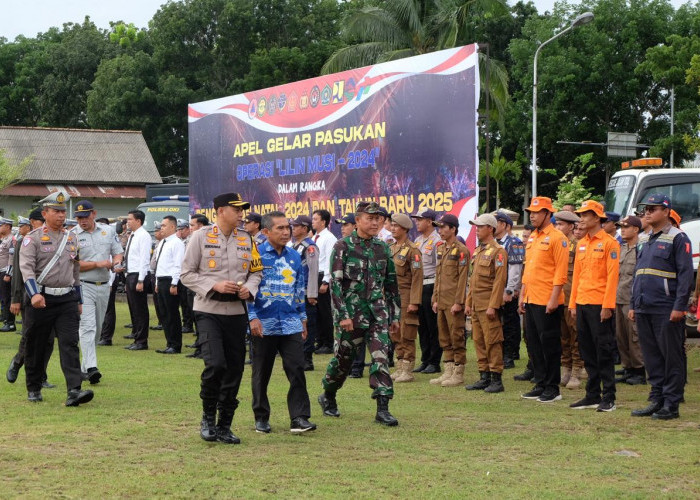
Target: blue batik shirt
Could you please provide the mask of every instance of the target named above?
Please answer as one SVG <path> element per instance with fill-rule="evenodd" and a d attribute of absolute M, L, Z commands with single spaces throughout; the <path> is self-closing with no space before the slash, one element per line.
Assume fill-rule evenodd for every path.
<path fill-rule="evenodd" d="M 300 255 L 292 248 L 284 247 L 280 255 L 269 242 L 265 241 L 258 248 L 263 267 L 262 278 L 254 303 L 249 306 L 249 320 L 258 319 L 262 322 L 263 335 L 267 336 L 278 335 L 290 335 L 302 332 L 302 321 L 306 320 L 305 297 L 305 278 Z"/>

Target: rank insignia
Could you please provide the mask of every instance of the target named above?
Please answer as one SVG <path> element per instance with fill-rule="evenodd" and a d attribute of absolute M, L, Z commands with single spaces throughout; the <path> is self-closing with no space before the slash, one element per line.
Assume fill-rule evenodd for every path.
<path fill-rule="evenodd" d="M 400 251 L 400 255 L 404 257 L 408 254 L 409 248 L 407 247 Z"/>
<path fill-rule="evenodd" d="M 41 239 L 41 241 L 50 241 L 51 238 L 48 236 L 42 236 Z"/>
<path fill-rule="evenodd" d="M 208 267 L 212 269 L 216 267 L 216 261 L 214 259 L 210 259 L 208 262 Z"/>
<path fill-rule="evenodd" d="M 218 239 L 207 239 L 208 242 L 212 244 L 216 244 L 218 243 Z"/>
<path fill-rule="evenodd" d="M 246 262 L 245 261 L 242 265 L 243 270 L 247 270 L 248 266 L 248 263 Z"/>
<path fill-rule="evenodd" d="M 215 255 L 215 251 L 214 250 L 210 250 L 210 256 L 214 256 Z"/>
<path fill-rule="evenodd" d="M 457 253 L 457 248 L 454 248 L 451 253 L 451 255 L 456 255 Z"/>
<path fill-rule="evenodd" d="M 485 251 L 485 255 L 488 256 L 492 254 L 493 252 L 493 248 L 490 248 Z"/>

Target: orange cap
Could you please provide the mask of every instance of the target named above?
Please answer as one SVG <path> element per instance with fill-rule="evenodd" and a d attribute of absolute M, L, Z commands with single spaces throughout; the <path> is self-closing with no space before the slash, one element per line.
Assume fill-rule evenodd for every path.
<path fill-rule="evenodd" d="M 671 209 L 670 212 L 670 218 L 675 222 L 677 227 L 679 227 L 681 223 L 681 219 L 682 220 L 680 216 L 675 210 Z"/>
<path fill-rule="evenodd" d="M 603 206 L 599 203 L 593 200 L 587 200 L 582 203 L 580 208 L 574 211 L 579 214 L 585 212 L 590 211 L 596 214 L 599 218 L 603 219 L 607 219 Z"/>
<path fill-rule="evenodd" d="M 551 199 L 547 197 L 533 197 L 529 207 L 524 210 L 531 212 L 536 212 L 544 210 L 548 210 L 551 214 L 555 212 Z"/>

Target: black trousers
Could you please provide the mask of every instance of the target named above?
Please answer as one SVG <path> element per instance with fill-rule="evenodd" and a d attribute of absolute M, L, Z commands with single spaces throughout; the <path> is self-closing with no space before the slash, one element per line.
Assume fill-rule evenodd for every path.
<path fill-rule="evenodd" d="M 100 340 L 108 341 L 112 341 L 115 332 L 116 322 L 116 314 L 115 305 L 116 293 L 119 283 L 119 279 L 120 275 L 117 274 L 111 287 L 110 294 L 101 331 Z"/>
<path fill-rule="evenodd" d="M 334 329 L 331 302 L 331 298 L 330 287 L 324 295 L 319 292 L 317 304 L 317 347 L 326 347 L 333 348 L 333 333 Z M 323 273 L 319 273 L 318 279 L 319 285 L 319 289 L 322 284 Z"/>
<path fill-rule="evenodd" d="M 651 386 L 649 400 L 653 402 L 662 403 L 665 407 L 676 409 L 684 395 L 685 373 L 684 345 L 685 337 L 685 321 L 671 322 L 669 319 L 671 311 L 664 314 L 653 314 L 635 313 L 635 320 L 645 366 L 648 375 L 647 380 Z"/>
<path fill-rule="evenodd" d="M 252 379 L 252 408 L 256 420 L 269 420 L 270 414 L 270 408 L 267 390 L 277 353 L 281 356 L 284 370 L 290 385 L 287 395 L 287 402 L 290 419 L 299 417 L 310 418 L 310 405 L 304 370 L 304 360 L 303 341 L 301 333 L 291 335 L 281 335 L 258 337 L 253 336 L 254 352 Z"/>
<path fill-rule="evenodd" d="M 200 396 L 204 403 L 219 403 L 223 408 L 234 409 L 238 406 L 237 397 L 244 369 L 245 353 L 245 337 L 248 326 L 248 319 L 244 314 L 238 315 L 222 315 L 206 313 L 195 311 L 195 317 L 199 330 L 199 342 L 205 366 L 201 376 L 201 383 Z"/>
<path fill-rule="evenodd" d="M 604 322 L 600 321 L 602 305 L 582 305 L 576 304 L 576 320 L 577 336 L 580 355 L 584 362 L 585 369 L 588 374 L 588 380 L 586 386 L 586 395 L 591 398 L 597 399 L 601 397 L 601 383 L 602 385 L 602 401 L 614 402 L 616 393 L 615 379 L 614 346 L 616 342 L 615 338 L 614 315 Z"/>
<path fill-rule="evenodd" d="M 439 341 L 437 322 L 437 314 L 432 311 L 432 297 L 434 289 L 434 284 L 429 285 L 423 285 L 422 294 L 422 303 L 418 310 L 419 318 L 419 342 L 421 350 L 421 363 L 431 364 L 436 366 L 440 365 L 442 354 L 442 350 L 440 346 Z"/>
<path fill-rule="evenodd" d="M 156 281 L 155 274 L 149 273 L 144 280 L 144 290 L 146 294 L 152 294 L 153 300 L 154 309 L 156 314 L 157 324 L 162 326 L 164 322 L 163 315 L 164 317 L 164 313 L 161 309 L 155 290 L 157 284 Z"/>
<path fill-rule="evenodd" d="M 12 294 L 11 287 L 11 281 L 7 283 L 4 279 L 6 273 L 0 271 L 0 302 L 2 314 L 1 318 L 4 323 L 14 324 L 15 320 L 15 315 L 10 312 L 11 294 Z"/>
<path fill-rule="evenodd" d="M 182 326 L 185 327 L 193 328 L 193 318 L 192 305 L 188 298 L 188 294 L 189 290 L 180 282 L 178 282 L 178 288 L 179 300 L 180 306 L 182 310 Z"/>
<path fill-rule="evenodd" d="M 520 316 L 518 312 L 518 299 L 514 296 L 511 301 L 504 304 L 500 311 L 501 315 L 504 341 L 503 342 L 503 357 L 513 360 L 519 359 L 519 355 L 521 336 L 521 325 Z"/>
<path fill-rule="evenodd" d="M 146 285 L 144 283 L 144 291 L 140 292 L 136 291 L 136 287 L 138 280 L 138 273 L 129 273 L 126 278 L 126 287 L 128 296 L 130 296 L 129 306 L 131 311 L 133 326 L 133 331 L 135 335 L 134 343 L 144 345 L 148 345 L 149 323 L 148 295 L 145 290 Z"/>
<path fill-rule="evenodd" d="M 561 362 L 561 327 L 560 323 L 564 305 L 559 306 L 552 314 L 546 314 L 546 306 L 527 303 L 525 307 L 527 346 L 534 373 L 533 381 L 537 387 L 541 387 L 546 394 L 559 394 L 559 390 Z"/>
<path fill-rule="evenodd" d="M 182 348 L 182 325 L 179 308 L 180 306 L 180 298 L 179 293 L 173 296 L 170 292 L 171 277 L 161 277 L 157 279 L 157 285 L 158 291 L 153 295 L 158 301 L 162 316 L 162 324 L 167 344 L 167 347 L 175 349 L 179 352 Z"/>
<path fill-rule="evenodd" d="M 13 362 L 17 367 L 18 369 L 25 365 L 26 345 L 26 327 L 23 322 L 22 331 L 17 353 L 13 358 Z M 47 340 L 44 352 L 44 372 L 42 382 L 48 379 L 46 372 L 48 364 L 54 349 L 55 333 L 53 329 Z M 22 303 L 21 308 L 22 314 L 24 317 L 24 306 Z"/>
<path fill-rule="evenodd" d="M 80 315 L 78 309 L 78 299 L 73 291 L 63 296 L 57 297 L 45 295 L 46 307 L 39 309 L 32 307 L 29 298 L 25 296 L 23 327 L 26 336 L 25 353 L 25 364 L 26 386 L 28 391 L 39 391 L 44 377 L 48 341 L 54 330 L 58 341 L 61 367 L 66 381 L 67 390 L 81 387 L 82 379 L 79 352 L 79 331 Z"/>
<path fill-rule="evenodd" d="M 312 354 L 315 348 L 315 343 L 317 336 L 317 306 L 309 303 L 308 298 L 305 303 L 307 318 L 307 337 L 304 343 L 303 349 L 305 354 L 308 356 Z"/>

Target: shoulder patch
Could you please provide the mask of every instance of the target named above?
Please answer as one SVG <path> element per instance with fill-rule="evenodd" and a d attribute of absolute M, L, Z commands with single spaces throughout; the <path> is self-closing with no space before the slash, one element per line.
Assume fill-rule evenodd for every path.
<path fill-rule="evenodd" d="M 28 246 L 31 242 L 32 241 L 31 237 L 27 236 L 26 235 L 23 239 L 22 244 L 24 246 Z"/>
<path fill-rule="evenodd" d="M 567 242 L 566 240 L 562 240 L 562 245 L 565 249 L 567 246 Z"/>
<path fill-rule="evenodd" d="M 307 247 L 307 253 L 310 255 L 314 255 L 315 253 L 315 245 L 311 245 Z"/>
<path fill-rule="evenodd" d="M 611 255 L 611 259 L 617 259 L 617 253 L 616 251 L 612 251 L 610 255 Z"/>

